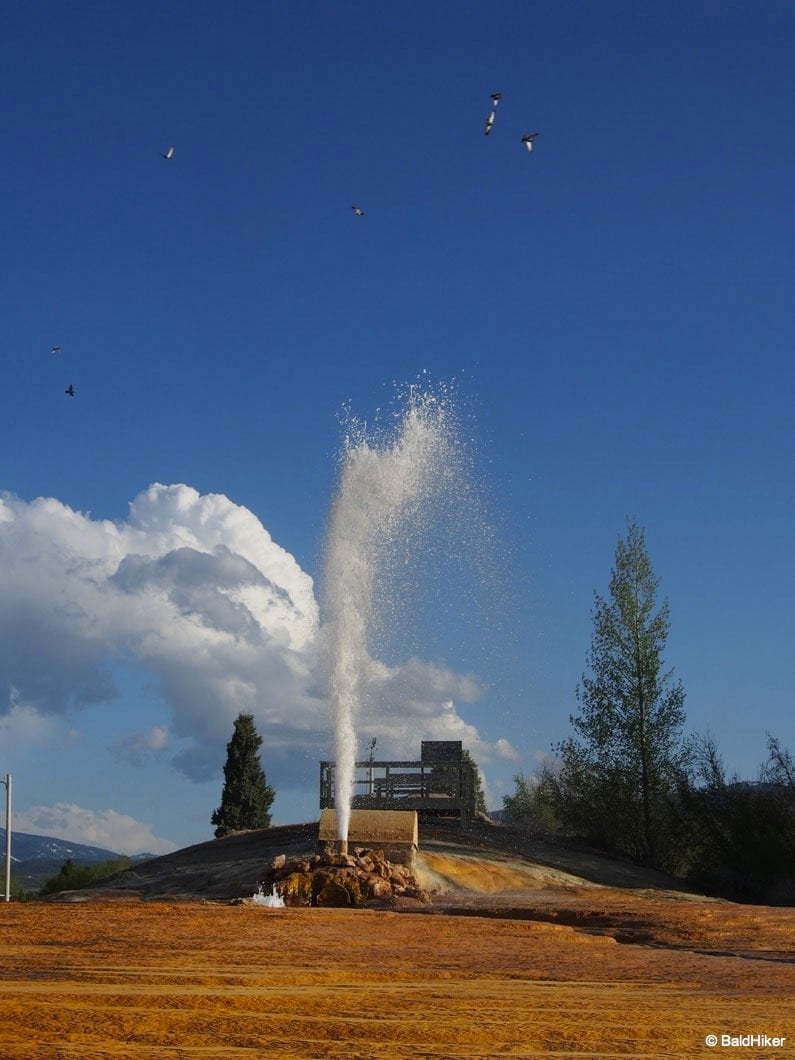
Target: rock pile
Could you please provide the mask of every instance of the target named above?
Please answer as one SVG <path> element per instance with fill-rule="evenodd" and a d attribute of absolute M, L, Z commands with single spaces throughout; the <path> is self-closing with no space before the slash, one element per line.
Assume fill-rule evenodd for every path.
<path fill-rule="evenodd" d="M 340 907 L 390 904 L 401 898 L 425 904 L 430 901 L 430 894 L 418 886 L 416 879 L 405 866 L 389 862 L 383 851 L 359 848 L 348 854 L 328 853 L 288 858 L 283 853 L 274 857 L 265 872 L 262 883 L 264 891 L 275 885 L 286 905 Z"/>

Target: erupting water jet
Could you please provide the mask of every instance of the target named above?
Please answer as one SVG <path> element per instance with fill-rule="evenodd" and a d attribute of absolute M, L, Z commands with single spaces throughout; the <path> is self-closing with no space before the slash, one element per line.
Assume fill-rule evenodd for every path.
<path fill-rule="evenodd" d="M 390 569 L 398 553 L 409 563 L 401 544 L 408 539 L 415 540 L 429 525 L 441 499 L 466 483 L 460 473 L 462 448 L 457 440 L 452 405 L 446 393 L 437 395 L 413 389 L 392 433 L 385 437 L 353 421 L 345 438 L 338 485 L 331 512 L 324 564 L 324 599 L 328 660 L 329 690 L 334 716 L 336 765 L 334 801 L 340 850 L 347 844 L 357 753 L 356 724 L 366 692 L 367 680 L 374 662 L 371 653 L 373 634 L 381 628 Z"/>

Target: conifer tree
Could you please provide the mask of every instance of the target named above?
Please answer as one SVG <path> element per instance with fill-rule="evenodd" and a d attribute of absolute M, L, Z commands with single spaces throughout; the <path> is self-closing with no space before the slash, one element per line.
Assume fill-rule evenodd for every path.
<path fill-rule="evenodd" d="M 255 728 L 253 715 L 240 713 L 235 721 L 233 735 L 227 746 L 227 757 L 224 769 L 224 784 L 220 807 L 214 811 L 211 821 L 216 826 L 215 837 L 221 837 L 236 831 L 269 827 L 271 820 L 269 811 L 275 796 L 274 790 L 268 786 L 259 756 L 259 751 L 262 741 Z"/>
<path fill-rule="evenodd" d="M 473 817 L 476 812 L 487 814 L 484 788 L 480 771 L 470 752 L 464 748 L 462 753 L 462 757 L 464 764 L 472 770 L 472 794 L 473 802 L 472 811 Z"/>
<path fill-rule="evenodd" d="M 669 605 L 665 599 L 655 612 L 659 580 L 654 574 L 646 548 L 643 530 L 630 520 L 625 538 L 618 541 L 607 600 L 595 593 L 591 648 L 588 659 L 591 674 L 583 676 L 577 695 L 582 713 L 570 719 L 577 735 L 562 742 L 556 749 L 561 761 L 558 785 L 560 815 L 573 829 L 645 863 L 662 867 L 667 864 L 674 837 L 671 833 L 671 805 L 677 780 L 687 765 L 681 731 L 684 721 L 684 690 L 680 681 L 672 681 L 672 671 L 662 672 L 662 656 L 669 629 Z"/>

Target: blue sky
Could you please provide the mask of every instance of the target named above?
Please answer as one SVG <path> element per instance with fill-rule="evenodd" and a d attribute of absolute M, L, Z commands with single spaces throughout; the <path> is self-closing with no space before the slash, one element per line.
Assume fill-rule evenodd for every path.
<path fill-rule="evenodd" d="M 795 13 L 790 3 L 407 3 L 386 11 L 365 3 L 291 3 L 31 4 L 7 15 L 0 52 L 4 88 L 2 193 L 3 277 L 0 490 L 9 495 L 0 534 L 4 592 L 0 657 L 0 773 L 13 772 L 19 826 L 128 850 L 182 845 L 209 837 L 231 722 L 238 708 L 255 710 L 278 823 L 315 815 L 317 758 L 328 752 L 330 723 L 309 659 L 324 534 L 336 476 L 343 406 L 368 419 L 394 403 L 395 388 L 417 380 L 454 381 L 498 533 L 499 579 L 459 622 L 435 622 L 434 582 L 418 621 L 419 656 L 451 675 L 474 673 L 485 689 L 479 700 L 455 703 L 455 717 L 489 747 L 507 740 L 516 757 L 483 754 L 492 805 L 567 732 L 590 640 L 593 591 L 606 592 L 616 541 L 630 515 L 641 524 L 673 618 L 666 659 L 685 684 L 689 730 L 714 732 L 729 768 L 754 777 L 770 730 L 792 748 L 793 305 L 792 111 Z M 263 593 L 263 577 L 306 601 L 295 613 L 257 597 L 270 645 L 259 660 L 246 657 L 230 630 L 207 632 L 223 593 Z M 482 135 L 492 91 L 503 93 L 492 135 Z M 520 136 L 540 132 L 530 156 Z"/>

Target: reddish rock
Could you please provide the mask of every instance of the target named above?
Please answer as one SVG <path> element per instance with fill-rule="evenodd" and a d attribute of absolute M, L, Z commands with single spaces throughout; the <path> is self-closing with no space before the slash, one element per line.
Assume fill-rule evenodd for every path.
<path fill-rule="evenodd" d="M 392 893 L 392 887 L 388 880 L 376 875 L 367 878 L 366 884 L 369 896 L 374 898 L 389 897 Z"/>
<path fill-rule="evenodd" d="M 316 897 L 316 905 L 322 907 L 345 907 L 351 905 L 351 897 L 347 889 L 340 883 L 330 881 L 320 890 Z"/>
<path fill-rule="evenodd" d="M 414 877 L 405 866 L 393 864 L 386 860 L 383 851 L 359 848 L 352 854 L 342 854 L 335 852 L 290 858 L 283 854 L 274 857 L 263 878 L 263 888 L 267 891 L 274 883 L 287 905 L 341 905 L 358 907 L 368 902 L 380 904 L 385 900 L 390 901 L 396 896 L 409 901 L 428 901 L 427 892 L 421 892 Z M 345 893 L 344 901 L 342 893 L 334 888 L 341 888 Z"/>
<path fill-rule="evenodd" d="M 405 887 L 403 891 L 402 897 L 413 899 L 423 904 L 429 904 L 431 900 L 430 893 L 425 889 L 417 887 Z"/>

